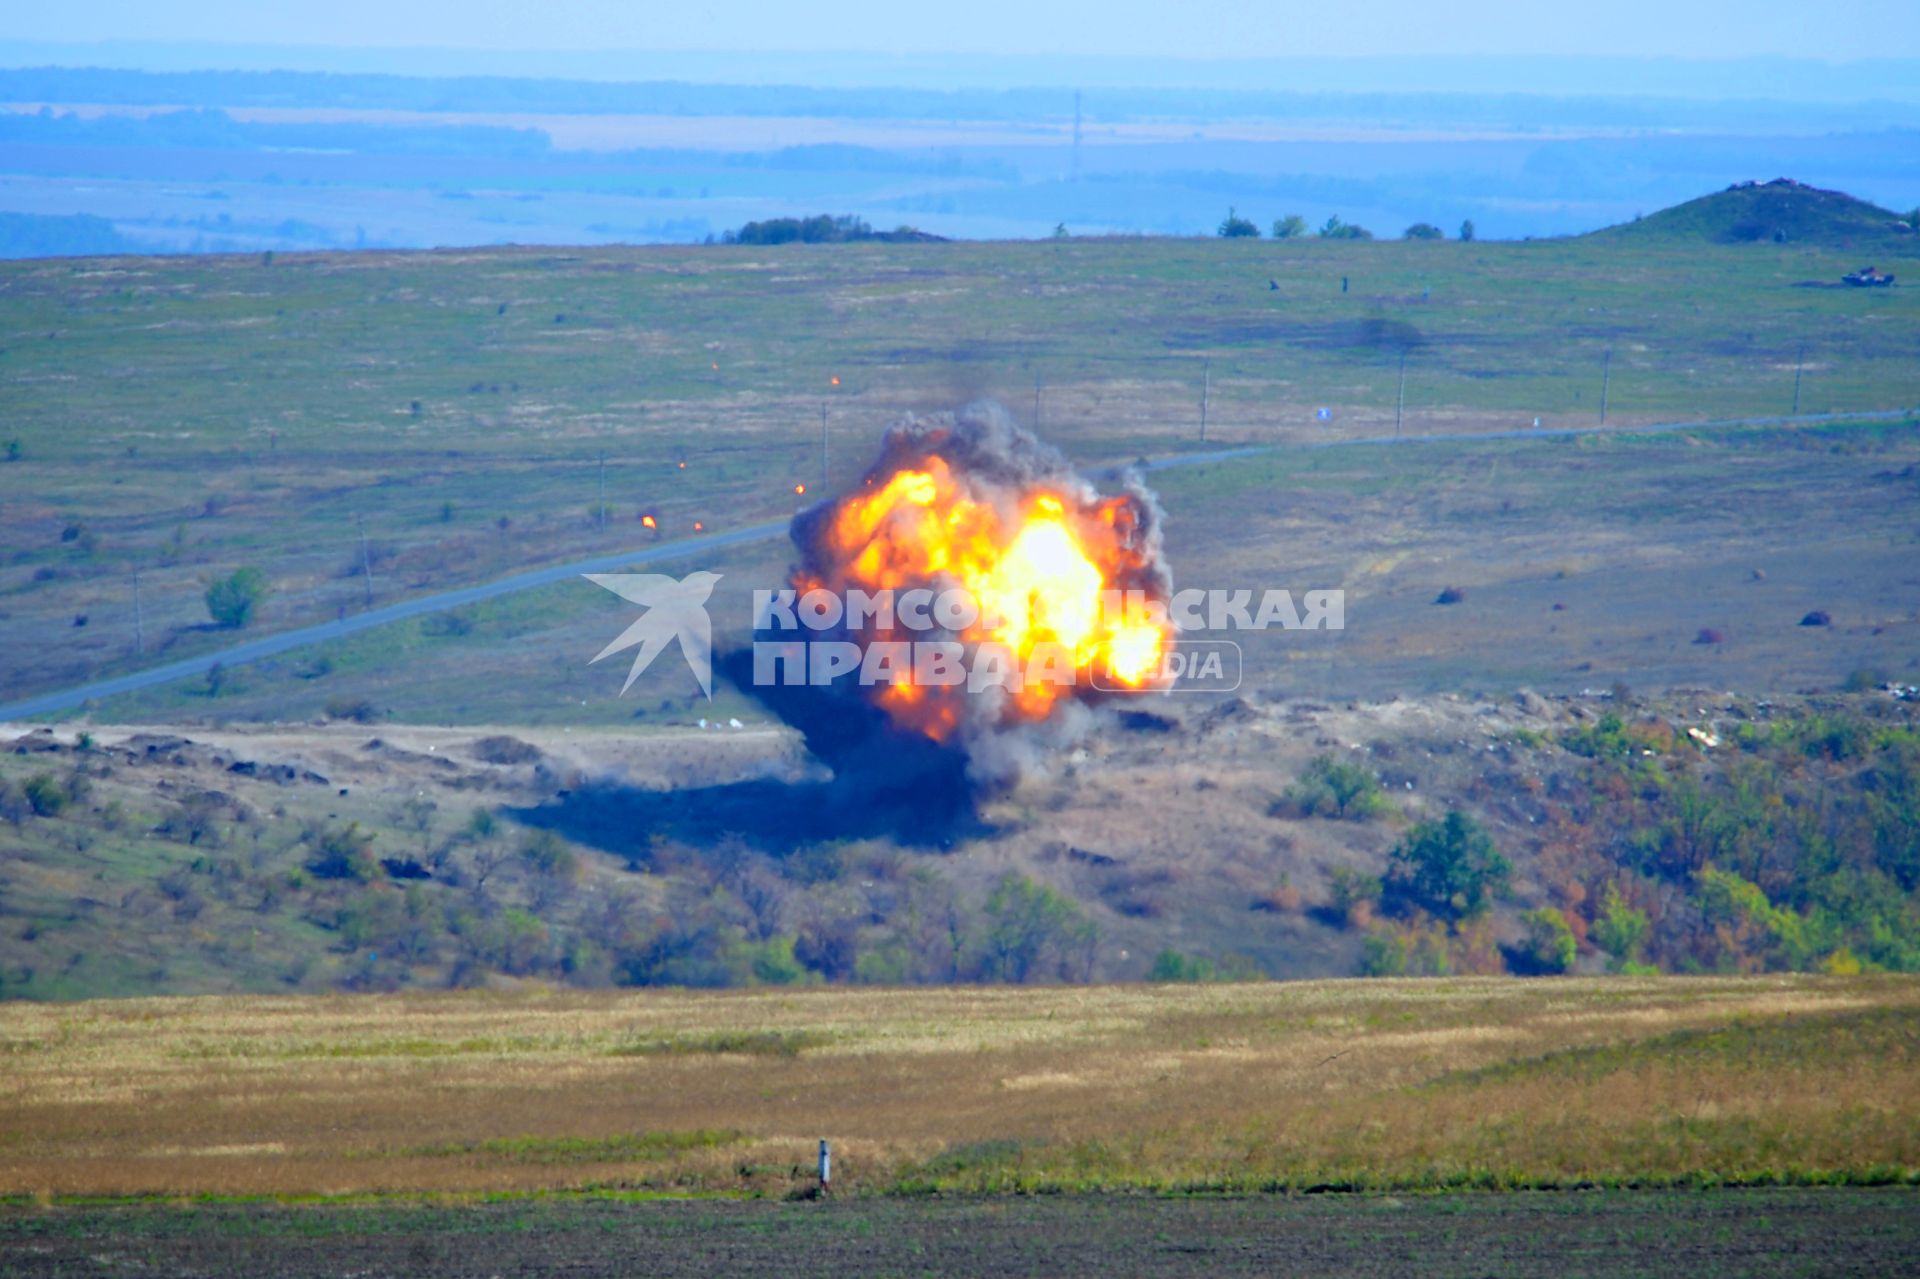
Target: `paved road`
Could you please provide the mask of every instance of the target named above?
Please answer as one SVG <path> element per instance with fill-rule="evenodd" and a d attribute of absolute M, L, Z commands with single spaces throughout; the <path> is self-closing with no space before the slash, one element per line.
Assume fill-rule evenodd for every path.
<path fill-rule="evenodd" d="M 656 564 L 784 536 L 789 522 L 780 519 L 726 532 L 700 535 L 525 572 L 484 584 L 403 601 L 327 623 L 281 632 L 173 663 L 0 705 L 0 722 L 72 710 L 86 702 L 204 674 L 215 665 L 237 665 L 388 624 L 574 578 L 585 573 L 613 572 L 639 565 Z M 1622 434 L 1680 430 L 1718 430 L 1762 426 L 1898 420 L 1912 415 L 1910 409 L 1879 412 L 1745 418 L 1619 426 L 1588 426 L 1336 439 L 1289 446 L 1323 448 L 1563 437 L 1599 433 Z M 1145 470 L 1157 471 L 1269 454 L 1275 446 L 1253 445 L 1148 460 Z"/>

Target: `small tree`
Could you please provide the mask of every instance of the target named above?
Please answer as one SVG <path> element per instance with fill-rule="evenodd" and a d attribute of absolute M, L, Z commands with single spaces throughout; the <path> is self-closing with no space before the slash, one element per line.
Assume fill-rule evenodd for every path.
<path fill-rule="evenodd" d="M 1043 975 L 1042 958 L 1053 957 L 1055 971 L 1064 967 L 1072 950 L 1091 942 L 1095 929 L 1076 903 L 1050 887 L 1011 872 L 1001 880 L 988 899 L 984 908 L 989 920 L 984 964 L 987 977 L 1018 983 Z"/>
<path fill-rule="evenodd" d="M 1418 222 L 1408 227 L 1403 233 L 1403 239 L 1410 240 L 1439 240 L 1444 239 L 1444 233 L 1438 227 L 1426 222 Z"/>
<path fill-rule="evenodd" d="M 23 787 L 24 795 L 33 812 L 42 817 L 55 817 L 65 809 L 69 801 L 69 794 L 59 781 L 49 774 L 42 773 L 29 778 Z"/>
<path fill-rule="evenodd" d="M 1616 972 L 1631 971 L 1640 966 L 1639 953 L 1649 929 L 1649 920 L 1646 913 L 1629 905 L 1616 884 L 1609 883 L 1603 898 L 1601 909 L 1590 930 L 1591 939 L 1609 956 L 1609 969 Z"/>
<path fill-rule="evenodd" d="M 320 827 L 309 831 L 305 838 L 313 852 L 305 865 L 306 870 L 317 878 L 350 880 L 364 882 L 373 879 L 378 869 L 373 853 L 373 836 L 352 823 L 345 827 Z"/>
<path fill-rule="evenodd" d="M 1305 236 L 1309 226 L 1300 214 L 1289 214 L 1275 221 L 1270 232 L 1274 239 L 1290 239 Z"/>
<path fill-rule="evenodd" d="M 1344 222 L 1336 215 L 1331 215 L 1317 233 L 1321 238 L 1336 239 L 1369 240 L 1373 238 L 1371 232 L 1361 226 Z"/>
<path fill-rule="evenodd" d="M 1454 922 L 1476 915 L 1507 887 L 1512 871 L 1511 862 L 1495 848 L 1489 835 L 1473 818 L 1457 810 L 1450 810 L 1443 820 L 1418 823 L 1393 851 L 1387 882 L 1397 894 Z"/>
<path fill-rule="evenodd" d="M 210 585 L 205 594 L 206 607 L 215 623 L 225 628 L 234 629 L 245 627 L 268 589 L 265 577 L 258 568 L 244 567 L 236 570 L 233 574 Z"/>
<path fill-rule="evenodd" d="M 1226 238 L 1258 238 L 1261 234 L 1257 225 L 1249 219 L 1239 217 L 1236 210 L 1230 206 L 1229 212 L 1217 229 L 1217 235 Z"/>
<path fill-rule="evenodd" d="M 1577 945 L 1570 927 L 1560 910 L 1548 907 L 1524 912 L 1522 921 L 1527 930 L 1521 949 L 1527 963 L 1537 972 L 1564 973 L 1572 967 L 1577 954 Z"/>
<path fill-rule="evenodd" d="M 1458 238 L 1464 242 L 1472 242 L 1476 237 L 1475 225 L 1471 219 L 1463 220 L 1459 230 Z"/>
<path fill-rule="evenodd" d="M 1308 816 L 1316 815 L 1364 821 L 1385 812 L 1388 806 L 1377 776 L 1363 765 L 1335 759 L 1332 755 L 1323 753 L 1314 757 L 1296 782 L 1286 790 L 1280 807 Z"/>

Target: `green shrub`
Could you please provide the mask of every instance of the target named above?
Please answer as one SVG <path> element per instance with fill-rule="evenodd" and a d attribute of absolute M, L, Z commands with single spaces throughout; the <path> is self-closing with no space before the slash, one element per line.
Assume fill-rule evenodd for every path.
<path fill-rule="evenodd" d="M 1281 807 L 1309 816 L 1317 815 L 1354 820 L 1365 820 L 1385 813 L 1389 807 L 1377 776 L 1363 765 L 1337 760 L 1330 754 L 1321 754 L 1311 760 L 1299 779 L 1283 794 Z"/>
<path fill-rule="evenodd" d="M 1418 823 L 1394 849 L 1386 886 L 1395 894 L 1442 917 L 1458 921 L 1476 915 L 1506 890 L 1512 874 L 1511 862 L 1495 848 L 1489 835 L 1474 819 L 1458 810 L 1450 810 L 1443 820 Z"/>
<path fill-rule="evenodd" d="M 1064 972 L 1073 953 L 1090 949 L 1096 937 L 1095 927 L 1074 901 L 1050 887 L 1010 871 L 997 885 L 984 905 L 988 921 L 981 974 L 990 980 L 1022 982 Z"/>
<path fill-rule="evenodd" d="M 1251 220 L 1239 217 L 1236 210 L 1230 208 L 1229 213 L 1217 227 L 1217 235 L 1227 238 L 1258 238 L 1260 234 L 1258 226 Z"/>
<path fill-rule="evenodd" d="M 210 585 L 205 594 L 205 603 L 211 618 L 221 627 L 237 629 L 247 625 L 268 589 L 265 577 L 258 568 L 244 567 Z"/>
<path fill-rule="evenodd" d="M 1562 912 L 1551 907 L 1526 911 L 1520 918 L 1527 931 L 1520 947 L 1528 965 L 1536 971 L 1547 973 L 1564 973 L 1572 967 L 1577 954 L 1577 945 L 1571 929 Z"/>
<path fill-rule="evenodd" d="M 67 806 L 71 798 L 67 789 L 56 779 L 49 774 L 41 773 L 29 778 L 23 785 L 24 797 L 34 813 L 42 817 L 53 817 L 59 815 Z"/>
<path fill-rule="evenodd" d="M 1342 920 L 1351 923 L 1356 922 L 1364 910 L 1379 900 L 1382 890 L 1381 880 L 1351 867 L 1337 865 L 1328 874 L 1329 894 L 1328 909 Z"/>
<path fill-rule="evenodd" d="M 1625 972 L 1637 966 L 1640 949 L 1644 943 L 1649 929 L 1649 920 L 1646 912 L 1629 906 L 1616 884 L 1609 883 L 1603 897 L 1601 909 L 1590 930 L 1590 935 L 1596 945 L 1609 956 L 1609 968 L 1616 972 Z"/>
<path fill-rule="evenodd" d="M 543 830 L 532 836 L 521 848 L 520 856 L 535 873 L 568 882 L 577 880 L 581 872 L 580 862 L 576 854 L 552 831 Z"/>
<path fill-rule="evenodd" d="M 371 833 L 361 831 L 356 822 L 344 827 L 321 827 L 311 830 L 305 839 L 312 852 L 305 864 L 305 869 L 316 878 L 365 882 L 374 878 L 379 868 L 373 854 L 373 837 Z"/>
<path fill-rule="evenodd" d="M 1195 983 L 1251 980 L 1261 976 L 1257 968 L 1243 957 L 1236 957 L 1221 964 L 1204 957 L 1185 955 L 1171 948 L 1165 948 L 1157 954 L 1146 977 L 1146 981 L 1161 983 Z"/>

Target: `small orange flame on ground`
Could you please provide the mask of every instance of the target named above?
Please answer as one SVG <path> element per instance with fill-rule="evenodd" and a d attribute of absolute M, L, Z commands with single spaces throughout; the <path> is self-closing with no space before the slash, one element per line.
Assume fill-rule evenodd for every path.
<path fill-rule="evenodd" d="M 804 495 L 806 491 L 806 487 L 804 483 L 794 485 L 794 491 L 796 495 Z"/>
<path fill-rule="evenodd" d="M 831 385 L 836 386 L 840 386 L 841 381 L 837 375 L 830 378 Z"/>
<path fill-rule="evenodd" d="M 684 461 L 680 461 L 677 465 L 678 469 L 685 470 L 688 464 Z"/>
<path fill-rule="evenodd" d="M 703 522 L 695 520 L 693 524 L 693 530 L 697 532 L 704 531 L 704 526 Z"/>
<path fill-rule="evenodd" d="M 641 521 L 644 527 L 648 529 L 654 529 L 658 526 L 655 517 L 649 514 L 643 516 Z"/>
<path fill-rule="evenodd" d="M 1133 536 L 1141 516 L 1131 497 L 1082 499 L 1040 487 L 1022 495 L 1013 511 L 974 497 L 943 459 L 936 456 L 839 501 L 824 532 L 834 580 L 800 582 L 844 592 L 950 585 L 966 590 L 980 609 L 978 622 L 957 636 L 964 643 L 999 642 L 1018 658 L 1028 678 L 1015 686 L 1003 719 L 1040 719 L 1094 673 L 1129 688 L 1145 688 L 1156 678 L 1172 637 L 1166 618 L 1151 615 L 1143 598 L 1124 596 L 1122 584 L 1140 580 L 1146 557 Z M 957 727 L 959 686 L 923 687 L 904 681 L 880 687 L 880 703 L 896 719 L 942 741 Z M 1027 663 L 1047 656 L 1071 656 L 1074 680 L 1062 684 L 1038 677 Z M 905 632 L 868 639 L 916 637 Z"/>

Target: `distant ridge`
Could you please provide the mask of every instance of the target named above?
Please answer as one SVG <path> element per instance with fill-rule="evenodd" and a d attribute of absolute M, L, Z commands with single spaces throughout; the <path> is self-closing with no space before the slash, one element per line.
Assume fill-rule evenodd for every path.
<path fill-rule="evenodd" d="M 1756 243 L 1811 244 L 1832 247 L 1878 247 L 1920 249 L 1920 236 L 1904 216 L 1842 192 L 1822 189 L 1784 177 L 1765 182 L 1747 181 L 1633 221 L 1591 233 L 1595 236 L 1628 238 L 1634 240 L 1705 241 L 1724 244 Z"/>

